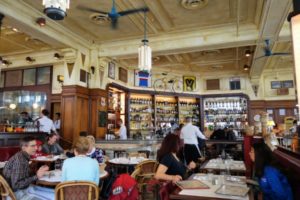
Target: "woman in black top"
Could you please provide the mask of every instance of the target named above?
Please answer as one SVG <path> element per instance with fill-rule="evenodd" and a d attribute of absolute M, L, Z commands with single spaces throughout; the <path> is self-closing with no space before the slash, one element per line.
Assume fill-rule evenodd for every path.
<path fill-rule="evenodd" d="M 159 165 L 155 175 L 155 178 L 161 180 L 166 180 L 175 182 L 179 181 L 183 179 L 185 174 L 188 169 L 192 169 L 196 167 L 196 164 L 192 161 L 190 162 L 188 166 L 186 166 L 178 159 L 177 155 L 176 155 L 179 149 L 179 145 L 180 139 L 177 135 L 173 134 L 168 134 L 164 139 L 161 145 L 161 147 L 158 151 L 157 158 L 160 164 Z"/>

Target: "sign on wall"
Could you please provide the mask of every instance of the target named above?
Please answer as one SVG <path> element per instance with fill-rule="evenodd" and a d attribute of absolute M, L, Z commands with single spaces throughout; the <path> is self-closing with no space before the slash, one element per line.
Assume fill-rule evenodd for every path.
<path fill-rule="evenodd" d="M 194 91 L 196 88 L 196 77 L 194 76 L 183 76 L 183 90 L 186 91 Z"/>
<path fill-rule="evenodd" d="M 142 87 L 151 87 L 151 81 L 152 77 L 151 73 L 144 71 L 135 70 L 135 86 Z"/>

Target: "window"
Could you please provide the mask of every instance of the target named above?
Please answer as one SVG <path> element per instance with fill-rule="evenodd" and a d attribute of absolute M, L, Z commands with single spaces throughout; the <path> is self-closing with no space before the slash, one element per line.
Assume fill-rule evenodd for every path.
<path fill-rule="evenodd" d="M 14 87 L 21 86 L 22 84 L 22 70 L 15 70 L 11 71 L 6 71 L 5 86 L 6 87 Z"/>
<path fill-rule="evenodd" d="M 240 90 L 241 89 L 240 78 L 231 78 L 229 82 L 230 84 L 230 90 Z"/>
<path fill-rule="evenodd" d="M 24 70 L 23 81 L 23 86 L 28 86 L 35 85 L 36 79 L 36 70 L 35 68 L 33 69 L 28 69 Z"/>
<path fill-rule="evenodd" d="M 37 68 L 37 85 L 48 84 L 50 84 L 50 67 L 40 67 L 42 68 Z"/>

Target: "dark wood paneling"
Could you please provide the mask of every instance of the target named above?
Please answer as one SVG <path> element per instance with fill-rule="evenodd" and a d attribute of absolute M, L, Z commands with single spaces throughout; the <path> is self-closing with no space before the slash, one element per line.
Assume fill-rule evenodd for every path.
<path fill-rule="evenodd" d="M 61 118 L 62 122 L 62 134 L 65 139 L 72 141 L 79 136 L 80 131 L 88 131 L 89 111 L 89 90 L 86 88 L 80 86 L 76 86 L 72 85 L 73 86 L 62 86 L 62 99 L 61 106 L 62 114 Z"/>
<path fill-rule="evenodd" d="M 254 122 L 253 117 L 263 111 L 263 112 L 267 112 L 267 110 L 273 110 L 273 119 L 275 123 L 279 123 L 279 124 L 284 122 L 284 117 L 289 116 L 294 116 L 294 108 L 296 108 L 296 100 L 287 100 L 273 101 L 269 101 L 260 100 L 256 101 L 249 101 L 249 122 L 252 126 Z M 280 116 L 279 113 L 279 109 L 285 109 L 286 114 L 284 116 Z"/>
<path fill-rule="evenodd" d="M 50 98 L 51 103 L 60 103 L 61 101 L 61 93 L 57 94 L 52 94 Z"/>
<path fill-rule="evenodd" d="M 220 80 L 218 79 L 208 79 L 210 80 L 206 80 L 206 89 L 209 90 L 219 90 L 220 88 Z"/>

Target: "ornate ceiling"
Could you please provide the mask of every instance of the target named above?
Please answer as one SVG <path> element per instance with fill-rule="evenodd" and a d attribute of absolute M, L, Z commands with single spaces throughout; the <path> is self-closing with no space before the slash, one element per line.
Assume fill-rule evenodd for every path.
<path fill-rule="evenodd" d="M 203 0 L 199 1 L 181 0 L 115 0 L 118 11 L 147 6 L 149 10 L 147 23 L 148 27 L 149 43 L 153 50 L 153 69 L 167 71 L 180 71 L 185 70 L 191 73 L 220 72 L 244 73 L 243 69 L 245 64 L 251 65 L 250 76 L 255 78 L 260 76 L 263 70 L 293 66 L 291 56 L 275 56 L 256 59 L 264 54 L 264 39 L 270 39 L 272 52 L 291 52 L 291 41 L 288 23 L 286 21 L 286 17 L 292 6 L 290 0 L 274 0 L 270 1 L 258 0 Z M 143 14 L 139 13 L 121 17 L 116 30 L 111 29 L 109 21 L 95 13 L 86 11 L 78 8 L 80 6 L 106 11 L 110 11 L 112 4 L 111 0 L 92 0 L 86 1 L 72 0 L 66 18 L 62 21 L 54 21 L 48 18 L 46 27 L 41 27 L 34 22 L 37 18 L 43 16 L 42 0 L 1 0 L 0 5 L 0 12 L 6 15 L 1 35 L 0 56 L 17 54 L 23 52 L 31 52 L 70 47 L 86 52 L 93 48 L 97 48 L 100 56 L 108 56 L 119 61 L 123 65 L 133 69 L 137 64 L 137 49 L 143 37 Z M 245 57 L 245 49 L 250 49 L 253 53 L 249 59 Z M 21 32 L 12 31 L 13 26 Z"/>

